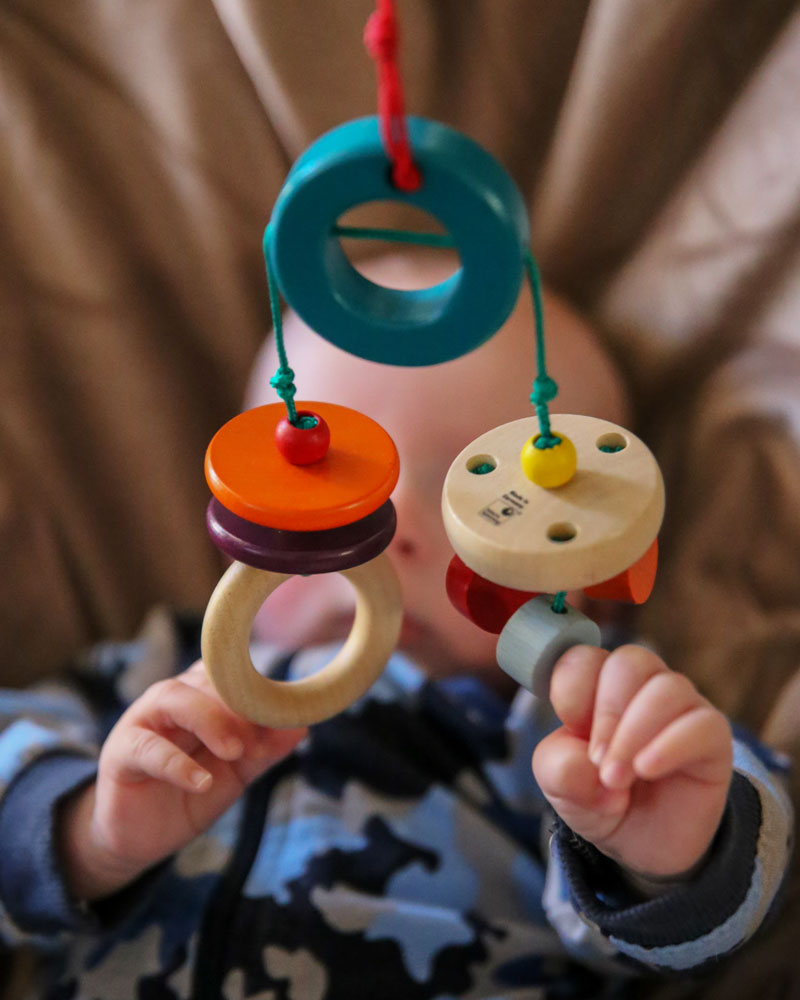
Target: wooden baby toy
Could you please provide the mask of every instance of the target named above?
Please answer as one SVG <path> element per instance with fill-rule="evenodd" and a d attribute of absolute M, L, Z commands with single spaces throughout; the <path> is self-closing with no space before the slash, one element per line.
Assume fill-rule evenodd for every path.
<path fill-rule="evenodd" d="M 282 727 L 314 723 L 339 712 L 360 696 L 382 669 L 397 641 L 402 615 L 400 588 L 384 550 L 394 533 L 394 511 L 389 497 L 397 479 L 398 462 L 393 443 L 373 420 L 344 407 L 323 403 L 302 404 L 315 412 L 306 430 L 292 400 L 295 390 L 282 339 L 277 287 L 291 306 L 318 333 L 346 351 L 381 363 L 413 366 L 434 364 L 460 356 L 494 335 L 514 307 L 522 280 L 522 252 L 528 241 L 528 222 L 523 199 L 503 167 L 474 141 L 443 124 L 419 118 L 406 119 L 390 99 L 381 116 L 345 123 L 322 136 L 295 162 L 280 193 L 263 241 L 275 333 L 282 365 L 272 382 L 286 404 L 286 418 L 279 403 L 236 416 L 213 438 L 206 455 L 206 476 L 213 495 L 206 520 L 213 540 L 234 560 L 209 601 L 202 636 L 202 650 L 208 673 L 224 700 L 240 713 L 259 723 Z M 357 607 L 352 633 L 336 658 L 317 675 L 295 682 L 277 682 L 257 675 L 248 652 L 249 629 L 260 605 L 291 573 L 343 572 L 356 589 Z M 459 250 L 460 272 L 433 288 L 402 292 L 371 283 L 352 266 L 341 248 L 340 236 L 356 234 L 338 225 L 338 218 L 358 204 L 395 200 L 435 215 L 447 230 L 446 244 Z M 321 420 L 330 427 L 330 450 L 319 444 Z M 312 444 L 301 443 L 306 433 L 315 436 Z"/>
<path fill-rule="evenodd" d="M 208 673 L 224 700 L 239 713 L 265 726 L 288 727 L 311 724 L 343 710 L 364 692 L 382 670 L 397 641 L 403 616 L 399 581 L 384 551 L 393 536 L 397 519 L 389 496 L 398 478 L 399 462 L 392 438 L 373 420 L 346 407 L 321 403 L 302 404 L 295 426 L 289 422 L 281 402 L 247 411 L 225 424 L 213 438 L 206 453 L 206 476 L 213 495 L 207 514 L 208 531 L 219 547 L 235 560 L 215 589 L 207 609 L 202 632 L 202 652 Z M 249 656 L 248 643 L 253 618 L 264 600 L 291 575 L 340 571 L 356 591 L 356 614 L 350 636 L 335 658 L 320 673 L 296 682 L 279 682 L 258 675 Z"/>
<path fill-rule="evenodd" d="M 664 489 L 657 463 L 645 445 L 631 433 L 607 421 L 587 416 L 558 414 L 556 434 L 570 441 L 577 455 L 577 469 L 568 481 L 556 486 L 539 485 L 527 476 L 519 455 L 539 429 L 535 415 L 490 430 L 467 446 L 453 462 L 444 483 L 442 512 L 449 539 L 464 563 L 485 579 L 507 587 L 537 592 L 581 589 L 609 580 L 632 564 L 649 549 L 659 529 L 664 508 Z M 614 451 L 602 451 L 603 442 L 611 440 L 618 444 Z"/>
<path fill-rule="evenodd" d="M 206 521 L 212 538 L 234 561 L 211 596 L 202 630 L 202 652 L 211 679 L 233 710 L 261 724 L 285 728 L 313 723 L 340 712 L 361 695 L 382 670 L 397 641 L 402 617 L 401 588 L 384 550 L 395 532 L 395 513 L 389 498 L 398 476 L 398 456 L 390 437 L 369 417 L 333 403 L 294 404 L 295 386 L 283 343 L 277 288 L 306 324 L 345 351 L 384 364 L 419 366 L 450 361 L 482 344 L 502 326 L 516 303 L 524 272 L 528 273 L 534 302 L 538 371 L 531 396 L 538 415 L 488 431 L 455 458 L 443 487 L 443 523 L 457 554 L 448 572 L 447 589 L 453 603 L 478 626 L 498 635 L 499 666 L 545 698 L 552 666 L 562 651 L 577 642 L 600 642 L 598 626 L 563 601 L 566 590 L 578 588 L 593 596 L 641 602 L 652 588 L 657 559 L 656 538 L 664 508 L 663 483 L 653 456 L 633 434 L 603 420 L 562 414 L 551 431 L 547 406 L 558 390 L 546 372 L 539 273 L 528 249 L 529 230 L 524 200 L 504 168 L 473 140 L 440 123 L 403 115 L 391 0 L 381 0 L 367 43 L 379 64 L 379 116 L 345 123 L 316 140 L 292 166 L 265 232 L 264 251 L 280 368 L 271 382 L 284 402 L 237 415 L 217 432 L 207 450 L 205 469 L 212 495 Z M 356 589 L 356 622 L 342 650 L 320 673 L 297 682 L 278 682 L 258 675 L 247 650 L 252 621 L 261 603 L 292 574 L 343 573 Z M 403 291 L 373 284 L 353 267 L 340 245 L 342 235 L 443 245 L 457 249 L 462 266 L 456 274 L 432 288 Z M 337 220 L 356 205 L 393 200 L 434 215 L 447 232 L 444 237 L 342 227 Z"/>
<path fill-rule="evenodd" d="M 600 632 L 595 623 L 560 600 L 545 595 L 583 588 L 589 596 L 644 601 L 653 585 L 657 559 L 656 538 L 664 512 L 664 489 L 660 471 L 652 454 L 634 434 L 610 422 L 587 416 L 558 414 L 551 435 L 557 442 L 550 448 L 535 448 L 540 425 L 535 416 L 494 428 L 468 445 L 453 461 L 444 484 L 441 506 L 445 528 L 457 556 L 450 570 L 456 607 L 481 627 L 500 634 L 496 653 L 500 667 L 538 696 L 547 697 L 551 668 L 566 649 L 577 643 L 599 644 Z M 486 603 L 496 610 L 492 616 L 484 610 Z"/>

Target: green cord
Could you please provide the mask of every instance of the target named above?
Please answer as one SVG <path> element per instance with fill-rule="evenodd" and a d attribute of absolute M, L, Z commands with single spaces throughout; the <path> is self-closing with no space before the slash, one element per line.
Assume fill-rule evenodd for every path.
<path fill-rule="evenodd" d="M 298 427 L 297 412 L 294 400 L 296 389 L 294 382 L 295 373 L 289 366 L 283 338 L 282 320 L 276 279 L 270 262 L 269 246 L 271 238 L 271 227 L 269 224 L 264 232 L 263 247 L 271 311 L 279 360 L 279 367 L 274 376 L 270 379 L 270 383 L 287 407 L 289 422 Z"/>
<path fill-rule="evenodd" d="M 523 259 L 532 294 L 535 324 L 537 374 L 534 381 L 530 398 L 536 409 L 541 429 L 534 446 L 540 449 L 552 448 L 562 440 L 551 432 L 548 405 L 558 394 L 558 385 L 547 373 L 541 281 L 538 265 L 530 250 L 525 249 Z M 298 421 L 294 398 L 296 390 L 293 371 L 289 366 L 284 342 L 276 279 L 270 262 L 269 247 L 272 227 L 268 225 L 265 231 L 263 245 L 271 310 L 280 365 L 270 382 L 286 405 L 291 424 L 302 427 L 306 417 Z M 333 235 L 342 238 L 379 240 L 443 248 L 455 248 L 455 243 L 450 235 L 377 228 L 336 226 L 332 230 Z M 559 591 L 554 596 L 551 608 L 554 613 L 563 614 L 567 612 L 565 591 Z M 487 464 L 471 470 L 479 474 L 489 472 L 494 467 Z M 612 446 L 607 450 L 618 450 Z"/>
<path fill-rule="evenodd" d="M 263 247 L 271 312 L 279 361 L 279 368 L 269 382 L 286 405 L 290 424 L 303 427 L 303 418 L 298 422 L 296 407 L 294 401 L 296 387 L 294 382 L 295 374 L 289 365 L 284 342 L 277 283 L 271 263 L 269 249 L 272 233 L 270 224 L 264 232 Z M 335 236 L 358 239 L 374 239 L 444 248 L 454 248 L 455 244 L 452 238 L 445 234 L 419 233 L 410 231 L 340 226 L 336 225 L 332 231 Z"/>
<path fill-rule="evenodd" d="M 544 329 L 544 314 L 542 301 L 541 282 L 538 266 L 531 252 L 527 248 L 524 252 L 524 260 L 526 271 L 531 288 L 535 322 L 537 372 L 530 398 L 535 407 L 540 426 L 540 433 L 534 442 L 537 449 L 547 449 L 553 447 L 561 442 L 561 438 L 551 432 L 548 403 L 554 399 L 558 392 L 558 384 L 547 374 Z"/>
<path fill-rule="evenodd" d="M 456 248 L 456 243 L 448 234 L 421 233 L 404 230 L 395 230 L 375 228 L 341 226 L 337 225 L 332 228 L 332 234 L 336 236 L 355 239 L 378 240 L 446 248 Z"/>
<path fill-rule="evenodd" d="M 561 443 L 561 438 L 551 432 L 548 404 L 558 393 L 557 383 L 547 374 L 541 280 L 537 263 L 529 249 L 522 255 L 532 294 L 535 324 L 537 374 L 534 381 L 530 398 L 535 407 L 541 430 L 535 441 L 535 448 L 546 449 Z M 286 405 L 291 423 L 297 426 L 297 413 L 294 401 L 296 390 L 293 371 L 289 366 L 284 343 L 277 285 L 270 260 L 269 249 L 272 228 L 268 224 L 264 236 L 264 253 L 272 317 L 280 366 L 270 382 Z M 331 230 L 334 236 L 357 239 L 379 240 L 443 248 L 455 248 L 455 243 L 450 235 L 380 228 L 354 227 L 337 225 Z"/>

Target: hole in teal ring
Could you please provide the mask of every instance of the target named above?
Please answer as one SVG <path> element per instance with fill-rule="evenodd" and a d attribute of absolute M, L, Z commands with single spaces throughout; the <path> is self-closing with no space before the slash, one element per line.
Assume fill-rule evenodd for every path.
<path fill-rule="evenodd" d="M 340 215 L 333 227 L 344 255 L 359 274 L 381 287 L 407 292 L 436 286 L 455 274 L 462 264 L 452 236 L 434 214 L 416 206 L 385 199 L 379 199 L 357 204 Z M 392 267 L 381 267 L 380 282 L 376 281 L 376 261 L 392 257 Z M 341 232 L 340 228 L 351 230 L 353 235 Z"/>
<path fill-rule="evenodd" d="M 382 323 L 396 328 L 399 334 L 406 332 L 423 332 L 426 327 L 439 321 L 446 312 L 459 287 L 463 272 L 462 267 L 448 278 L 430 287 L 408 291 L 388 288 L 368 280 L 351 264 L 341 247 L 338 237 L 331 235 L 324 247 L 324 264 L 330 289 L 338 304 L 367 323 Z"/>

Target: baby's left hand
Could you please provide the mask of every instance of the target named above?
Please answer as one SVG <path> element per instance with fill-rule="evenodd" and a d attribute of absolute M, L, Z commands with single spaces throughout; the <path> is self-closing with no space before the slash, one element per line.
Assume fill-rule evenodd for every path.
<path fill-rule="evenodd" d="M 533 757 L 534 776 L 545 795 L 567 826 L 614 860 L 638 874 L 670 879 L 690 871 L 705 855 L 721 822 L 732 774 L 732 734 L 726 718 L 701 696 L 687 678 L 669 670 L 661 659 L 645 648 L 629 645 L 608 653 L 596 647 L 575 646 L 559 659 L 551 680 L 551 702 L 563 725 L 539 743 Z"/>

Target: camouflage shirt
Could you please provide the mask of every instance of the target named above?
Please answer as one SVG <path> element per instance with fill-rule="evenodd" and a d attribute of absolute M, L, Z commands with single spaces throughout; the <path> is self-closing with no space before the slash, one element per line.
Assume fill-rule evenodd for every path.
<path fill-rule="evenodd" d="M 434 683 L 399 653 L 367 695 L 343 714 L 312 729 L 306 742 L 259 780 L 210 830 L 132 886 L 92 908 L 68 897 L 51 831 L 59 801 L 94 776 L 98 746 L 124 707 L 155 679 L 186 667 L 196 653 L 196 629 L 183 624 L 181 642 L 155 657 L 151 642 L 99 647 L 76 674 L 70 688 L 3 694 L 0 745 L 0 925 L 9 944 L 24 941 L 41 948 L 44 978 L 39 997 L 112 999 L 249 998 L 264 1000 L 403 1000 L 622 996 L 631 978 L 661 970 L 695 970 L 739 946 L 762 922 L 777 895 L 787 861 L 792 817 L 779 779 L 783 762 L 754 743 L 736 742 L 736 772 L 723 822 L 708 861 L 693 880 L 647 900 L 628 887 L 616 866 L 554 818 L 531 775 L 531 755 L 537 741 L 557 724 L 549 707 L 521 689 L 509 707 L 478 681 L 463 678 Z M 332 655 L 324 648 L 281 657 L 262 649 L 263 669 L 278 677 L 302 677 Z"/>

